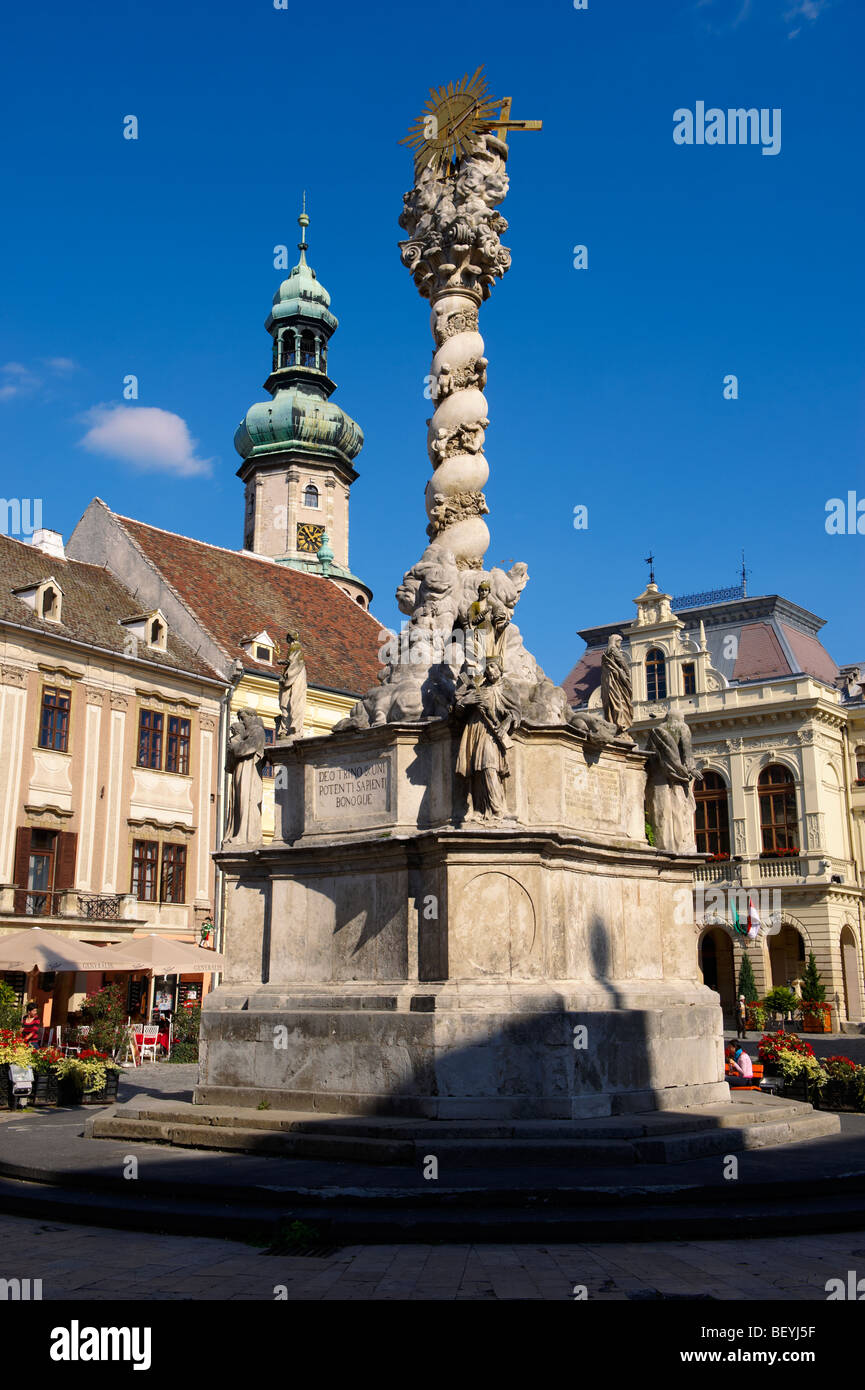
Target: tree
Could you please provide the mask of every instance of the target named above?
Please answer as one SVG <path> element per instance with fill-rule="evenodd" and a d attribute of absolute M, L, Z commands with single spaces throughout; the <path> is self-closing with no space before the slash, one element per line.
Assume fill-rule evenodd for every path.
<path fill-rule="evenodd" d="M 14 989 L 5 982 L 0 982 L 0 1029 L 16 1030 L 20 1027 L 22 1012 Z"/>
<path fill-rule="evenodd" d="M 740 968 L 738 986 L 738 994 L 743 997 L 748 1005 L 759 1001 L 759 996 L 749 953 L 746 949 L 743 954 Z"/>
<path fill-rule="evenodd" d="M 815 1003 L 825 1003 L 825 987 L 822 982 L 822 977 L 818 970 L 814 953 L 810 951 L 806 968 L 802 978 L 801 992 L 803 1001 Z"/>
<path fill-rule="evenodd" d="M 113 982 L 95 993 L 87 996 L 80 1011 L 83 1018 L 90 1027 L 87 1045 L 112 1056 L 122 1043 L 125 1027 L 125 994 L 119 982 Z"/>

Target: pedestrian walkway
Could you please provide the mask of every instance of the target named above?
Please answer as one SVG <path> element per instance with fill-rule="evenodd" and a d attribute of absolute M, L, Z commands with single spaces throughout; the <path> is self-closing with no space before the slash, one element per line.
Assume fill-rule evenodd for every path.
<path fill-rule="evenodd" d="M 865 1275 L 865 1232 L 761 1240 L 634 1244 L 354 1245 L 318 1257 L 275 1255 L 227 1240 L 124 1232 L 0 1215 L 0 1278 L 42 1279 L 42 1301 L 183 1300 L 319 1301 L 324 1300 L 574 1300 L 636 1301 L 670 1299 L 825 1301 L 827 1281 L 857 1269 Z"/>

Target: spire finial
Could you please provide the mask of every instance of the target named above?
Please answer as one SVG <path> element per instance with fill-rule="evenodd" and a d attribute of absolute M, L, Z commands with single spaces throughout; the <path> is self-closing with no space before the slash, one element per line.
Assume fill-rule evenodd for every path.
<path fill-rule="evenodd" d="M 644 562 L 649 566 L 649 583 L 651 584 L 655 582 L 655 575 L 654 566 L 655 558 L 654 554 L 650 552 L 649 556 L 646 557 Z"/>
<path fill-rule="evenodd" d="M 306 266 L 305 253 L 308 248 L 308 244 L 306 240 L 306 229 L 309 224 L 309 218 L 306 212 L 306 191 L 303 189 L 302 202 L 302 211 L 298 219 L 298 223 L 301 228 L 301 235 L 302 239 L 298 246 L 300 253 L 300 264 Z"/>

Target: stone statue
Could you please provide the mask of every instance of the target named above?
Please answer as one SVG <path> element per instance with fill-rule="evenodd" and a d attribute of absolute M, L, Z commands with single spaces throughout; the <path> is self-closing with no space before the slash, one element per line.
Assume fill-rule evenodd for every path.
<path fill-rule="evenodd" d="M 506 630 L 510 620 L 510 614 L 504 604 L 491 594 L 491 582 L 485 578 L 479 583 L 477 599 L 469 605 L 466 623 L 467 651 L 470 644 L 475 664 L 480 666 L 492 659 L 501 664 Z"/>
<path fill-rule="evenodd" d="M 630 667 L 622 651 L 622 635 L 615 633 L 610 636 L 607 648 L 602 657 L 601 666 L 601 689 L 604 720 L 613 724 L 619 733 L 626 733 L 633 723 L 633 697 Z"/>
<path fill-rule="evenodd" d="M 289 631 L 286 635 L 288 647 L 279 683 L 279 701 L 280 713 L 277 717 L 275 731 L 278 738 L 296 738 L 302 736 L 307 694 L 307 672 L 298 633 Z"/>
<path fill-rule="evenodd" d="M 465 720 L 457 757 L 456 772 L 467 781 L 468 819 L 493 819 L 503 815 L 506 808 L 503 781 L 509 774 L 507 754 L 512 744 L 508 733 L 520 723 L 520 708 L 518 699 L 505 682 L 501 663 L 491 659 L 479 681 L 472 677 L 471 670 L 464 667 L 455 691 L 456 710 Z"/>
<path fill-rule="evenodd" d="M 679 853 L 696 853 L 694 780 L 699 774 L 693 755 L 691 737 L 686 723 L 671 707 L 664 718 L 650 729 L 647 738 L 647 818 L 654 830 L 655 843 L 658 848 Z"/>
<path fill-rule="evenodd" d="M 261 815 L 262 799 L 261 759 L 265 746 L 265 730 L 261 720 L 252 709 L 242 709 L 230 727 L 226 768 L 231 775 L 231 802 L 227 836 L 223 843 L 223 848 L 231 845 L 242 846 L 260 844 L 262 837 Z"/>

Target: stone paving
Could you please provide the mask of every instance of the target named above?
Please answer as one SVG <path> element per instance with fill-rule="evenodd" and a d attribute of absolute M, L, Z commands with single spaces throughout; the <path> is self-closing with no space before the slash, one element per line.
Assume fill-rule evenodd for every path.
<path fill-rule="evenodd" d="M 0 1218 L 0 1278 L 41 1279 L 43 1301 L 178 1300 L 332 1301 L 341 1300 L 574 1300 L 576 1286 L 585 1286 L 588 1300 L 677 1299 L 823 1301 L 828 1278 L 846 1278 L 849 1269 L 865 1273 L 865 1233 L 742 1241 L 591 1245 L 392 1245 L 350 1246 L 322 1256 L 269 1256 L 262 1250 L 223 1240 L 125 1232 L 4 1216 Z"/>

